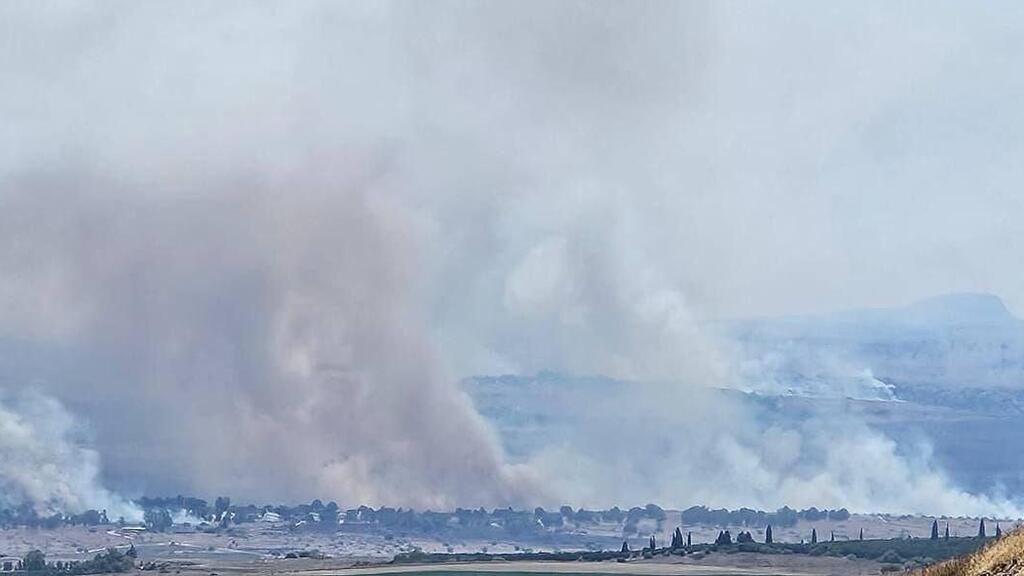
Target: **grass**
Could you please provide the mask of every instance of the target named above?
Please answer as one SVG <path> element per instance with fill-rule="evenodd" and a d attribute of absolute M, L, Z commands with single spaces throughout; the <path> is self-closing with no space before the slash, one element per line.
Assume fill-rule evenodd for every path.
<path fill-rule="evenodd" d="M 920 576 L 1005 576 L 1024 574 L 1024 530 L 1017 530 L 991 542 L 981 549 L 969 555 L 955 558 L 924 568 L 919 572 Z"/>
<path fill-rule="evenodd" d="M 828 542 L 820 542 L 815 544 L 777 543 L 770 545 L 758 543 L 736 544 L 726 546 L 704 545 L 693 548 L 717 551 L 721 553 L 750 552 L 766 554 L 803 554 L 814 556 L 852 557 L 879 561 L 886 564 L 912 567 L 931 565 L 936 562 L 973 553 L 990 540 L 982 540 L 975 538 L 942 538 L 935 540 L 922 538 L 908 539 L 855 540 Z"/>
<path fill-rule="evenodd" d="M 723 554 L 746 552 L 765 554 L 800 554 L 815 556 L 852 557 L 879 561 L 895 571 L 924 566 L 941 566 L 934 563 L 957 557 L 965 557 L 992 541 L 972 538 L 931 539 L 899 539 L 823 542 L 814 544 L 782 543 L 769 544 L 757 543 L 743 543 L 726 545 L 700 544 L 685 550 L 659 549 L 654 555 L 681 555 L 694 552 L 711 552 Z M 393 560 L 393 564 L 508 561 L 608 561 L 628 558 L 651 557 L 650 551 L 634 551 L 623 554 L 615 550 L 598 551 L 546 552 L 522 552 L 503 554 L 477 553 L 426 553 L 419 551 L 397 554 Z M 958 576 L 954 574 L 928 574 L 928 576 Z"/>

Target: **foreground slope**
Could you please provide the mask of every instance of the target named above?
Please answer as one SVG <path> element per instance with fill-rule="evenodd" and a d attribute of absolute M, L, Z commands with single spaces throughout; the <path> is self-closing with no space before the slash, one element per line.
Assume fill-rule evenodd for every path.
<path fill-rule="evenodd" d="M 922 576 L 1017 576 L 1024 575 L 1024 529 L 1018 529 L 970 555 L 952 560 L 922 570 Z"/>

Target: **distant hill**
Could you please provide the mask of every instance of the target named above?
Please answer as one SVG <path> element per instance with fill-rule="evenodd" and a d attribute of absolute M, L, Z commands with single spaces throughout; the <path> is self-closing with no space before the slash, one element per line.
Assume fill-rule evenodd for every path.
<path fill-rule="evenodd" d="M 954 389 L 1024 388 L 1024 322 L 1012 315 L 998 297 L 990 294 L 948 294 L 927 299 L 902 308 L 857 310 L 820 315 L 749 319 L 725 323 L 721 328 L 724 335 L 737 344 L 742 359 L 744 387 L 759 393 L 817 396 L 834 396 L 884 400 L 900 398 L 900 386 Z"/>

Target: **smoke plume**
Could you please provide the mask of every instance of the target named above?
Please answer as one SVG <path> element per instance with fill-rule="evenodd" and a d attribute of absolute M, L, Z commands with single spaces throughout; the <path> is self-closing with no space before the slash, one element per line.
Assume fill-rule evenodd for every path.
<path fill-rule="evenodd" d="M 0 424 L 15 429 L 38 465 L 19 477 L 5 455 L 0 477 L 15 498 L 70 508 L 111 502 L 97 482 L 127 493 L 224 493 L 251 500 L 331 498 L 339 502 L 434 507 L 572 502 L 806 502 L 922 511 L 944 498 L 943 510 L 996 510 L 1002 504 L 961 494 L 926 461 L 896 453 L 887 438 L 866 430 L 854 447 L 805 429 L 776 430 L 780 443 L 762 441 L 765 424 L 743 407 L 701 392 L 734 384 L 737 358 L 707 323 L 717 317 L 896 302 L 909 296 L 963 287 L 990 290 L 1018 286 L 1010 266 L 979 265 L 1014 260 L 1021 247 L 991 234 L 991 222 L 1019 210 L 1019 196 L 994 192 L 965 211 L 957 139 L 944 133 L 925 148 L 907 136 L 949 117 L 948 102 L 922 95 L 957 93 L 963 74 L 978 82 L 1017 82 L 1018 75 L 976 66 L 1003 60 L 953 50 L 970 40 L 982 55 L 1005 50 L 987 18 L 966 20 L 939 8 L 922 19 L 909 9 L 882 20 L 868 7 L 841 14 L 812 4 L 799 17 L 744 4 L 492 3 L 334 3 L 59 4 L 10 2 L 0 7 L 0 69 L 14 81 L 0 96 L 5 126 L 0 138 L 0 337 L 36 352 L 6 368 L 61 403 L 90 423 L 91 438 L 71 441 L 61 427 L 36 427 L 25 408 L 0 411 Z M 581 439 L 530 462 L 511 462 L 456 382 L 468 374 L 550 369 L 654 382 L 602 410 L 629 423 L 618 435 L 596 424 L 581 431 Z M 967 155 L 993 191 L 1014 178 L 1018 157 L 979 146 Z M 1022 122 L 1012 90 L 991 89 L 983 110 L 1005 110 L 999 129 Z M 976 230 L 951 257 L 946 231 L 955 219 L 957 230 Z M 653 428 L 678 430 L 678 442 L 647 443 Z M 879 467 L 848 467 L 841 455 L 853 450 Z M 46 400 L 41 418 L 67 422 L 67 413 Z M 53 476 L 51 463 L 70 459 L 86 463 Z M 953 135 L 984 133 L 965 119 Z M 633 474 L 611 463 L 612 455 L 627 455 Z"/>
<path fill-rule="evenodd" d="M 81 431 L 77 431 L 75 422 L 59 402 L 51 398 L 28 392 L 14 399 L 0 394 L 0 507 L 30 506 L 40 515 L 50 515 L 56 513 L 78 513 L 90 508 L 106 510 L 110 518 L 123 517 L 128 520 L 141 520 L 141 510 L 103 488 L 99 480 L 99 455 L 93 450 L 81 446 Z"/>

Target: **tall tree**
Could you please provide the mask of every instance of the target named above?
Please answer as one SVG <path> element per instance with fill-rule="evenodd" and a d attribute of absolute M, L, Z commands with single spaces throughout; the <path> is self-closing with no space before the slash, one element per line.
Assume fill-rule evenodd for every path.
<path fill-rule="evenodd" d="M 984 518 L 982 518 L 979 525 L 978 534 L 978 538 L 984 538 L 987 536 L 986 533 L 986 529 L 985 522 Z"/>
<path fill-rule="evenodd" d="M 168 530 L 173 524 L 172 518 L 169 512 L 164 508 L 149 508 L 144 511 L 144 522 L 151 531 L 158 532 L 162 532 Z"/>
<path fill-rule="evenodd" d="M 26 571 L 46 571 L 46 561 L 44 553 L 37 549 L 35 549 L 27 553 L 22 562 L 22 568 Z"/>
<path fill-rule="evenodd" d="M 864 532 L 863 528 L 860 528 L 859 536 L 859 540 L 863 541 L 864 539 Z"/>
<path fill-rule="evenodd" d="M 687 534 L 686 545 L 688 548 L 691 547 L 692 543 L 692 532 L 688 531 Z"/>
<path fill-rule="evenodd" d="M 812 527 L 811 544 L 816 544 L 818 540 L 817 539 L 816 529 Z"/>
<path fill-rule="evenodd" d="M 933 520 L 933 523 L 931 529 L 931 533 L 930 540 L 938 540 L 939 534 L 937 520 Z"/>
<path fill-rule="evenodd" d="M 773 538 L 772 527 L 769 523 L 766 528 L 765 535 L 765 544 L 773 544 Z"/>
<path fill-rule="evenodd" d="M 230 506 L 230 497 L 224 496 L 218 496 L 215 501 L 214 512 L 216 517 L 215 520 L 219 522 L 227 512 Z"/>
<path fill-rule="evenodd" d="M 620 552 L 625 554 L 630 552 L 628 541 L 626 541 L 624 539 Z"/>
<path fill-rule="evenodd" d="M 997 538 L 1001 538 L 1002 534 L 1001 528 L 998 522 L 997 525 L 995 533 L 995 537 Z"/>
<path fill-rule="evenodd" d="M 945 524 L 945 532 L 944 536 L 945 540 L 949 540 L 950 534 L 948 520 Z"/>

